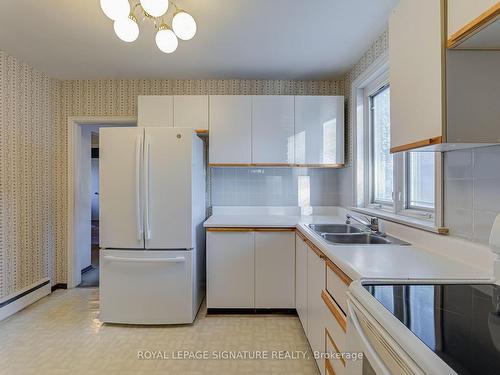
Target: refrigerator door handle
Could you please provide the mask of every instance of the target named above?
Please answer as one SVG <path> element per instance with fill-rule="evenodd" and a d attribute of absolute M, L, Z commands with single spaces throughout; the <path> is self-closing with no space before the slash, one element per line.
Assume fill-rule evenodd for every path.
<path fill-rule="evenodd" d="M 151 237 L 150 214 L 149 198 L 150 166 L 150 154 L 151 144 L 149 135 L 146 134 L 145 138 L 146 142 L 145 141 L 146 147 L 144 159 L 144 180 L 145 190 L 144 194 L 145 210 L 145 223 L 146 221 L 145 230 L 145 239 L 150 241 Z"/>
<path fill-rule="evenodd" d="M 108 256 L 104 256 L 104 259 L 110 261 L 128 263 L 182 263 L 186 261 L 185 257 L 162 258 L 149 258 L 127 257 L 121 257 L 106 255 Z"/>
<path fill-rule="evenodd" d="M 136 203 L 136 216 L 137 234 L 137 238 L 140 242 L 143 238 L 143 225 L 142 221 L 141 198 L 141 165 L 142 143 L 142 138 L 140 134 L 136 137 L 136 158 L 135 183 L 136 195 L 135 193 Z"/>

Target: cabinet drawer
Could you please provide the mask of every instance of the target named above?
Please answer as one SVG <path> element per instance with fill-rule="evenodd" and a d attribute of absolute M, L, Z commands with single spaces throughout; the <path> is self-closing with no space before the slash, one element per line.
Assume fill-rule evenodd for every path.
<path fill-rule="evenodd" d="M 326 329 L 330 337 L 335 343 L 338 349 L 341 353 L 346 350 L 346 326 L 347 322 L 346 317 L 336 303 L 326 291 L 322 291 L 321 297 L 322 297 L 324 304 L 324 320 Z"/>
<path fill-rule="evenodd" d="M 352 281 L 341 269 L 328 259 L 326 263 L 327 263 L 327 270 L 326 287 L 328 292 L 333 298 L 343 311 L 344 315 L 347 310 L 347 295 L 346 293 L 350 284 Z"/>
<path fill-rule="evenodd" d="M 339 359 L 336 358 L 336 355 L 340 355 L 342 352 L 338 347 L 336 343 L 332 337 L 329 333 L 328 329 L 325 330 L 326 347 L 326 351 L 329 355 L 325 360 L 325 364 L 326 374 L 331 375 L 341 375 L 345 374 L 345 360 L 339 357 Z"/>

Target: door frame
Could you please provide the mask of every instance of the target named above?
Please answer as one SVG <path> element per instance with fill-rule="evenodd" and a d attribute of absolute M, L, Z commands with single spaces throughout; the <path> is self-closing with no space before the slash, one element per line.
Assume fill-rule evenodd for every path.
<path fill-rule="evenodd" d="M 81 283 L 81 270 L 78 269 L 79 259 L 78 245 L 76 242 L 76 232 L 83 226 L 91 226 L 90 220 L 87 224 L 80 220 L 80 210 L 87 208 L 82 206 L 82 200 L 80 196 L 78 186 L 91 178 L 88 176 L 83 176 L 81 172 L 81 160 L 82 126 L 94 126 L 98 125 L 107 126 L 137 126 L 137 117 L 131 116 L 69 116 L 67 124 L 67 231 L 66 235 L 67 241 L 66 262 L 67 270 L 66 275 L 68 288 L 73 288 L 77 286 Z"/>

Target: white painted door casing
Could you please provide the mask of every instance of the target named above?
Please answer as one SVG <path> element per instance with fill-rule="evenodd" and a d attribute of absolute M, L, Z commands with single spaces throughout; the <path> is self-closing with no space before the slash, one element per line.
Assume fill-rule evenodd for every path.
<path fill-rule="evenodd" d="M 295 162 L 294 151 L 294 96 L 270 96 L 262 95 L 252 97 L 252 163 L 273 164 L 292 164 Z"/>
<path fill-rule="evenodd" d="M 209 130 L 209 95 L 175 95 L 173 98 L 173 126 L 177 128 L 182 127 L 198 130 Z"/>
<path fill-rule="evenodd" d="M 389 23 L 389 52 L 390 74 L 390 120 L 391 148 L 402 146 L 421 141 L 443 136 L 443 63 L 444 28 L 443 24 L 444 0 L 401 0 L 391 13 Z"/>
<path fill-rule="evenodd" d="M 344 96 L 295 96 L 295 137 L 294 141 L 295 147 L 295 163 L 308 165 L 333 164 L 344 164 Z"/>
<path fill-rule="evenodd" d="M 255 304 L 254 297 L 254 232 L 223 232 L 207 231 L 207 308 L 254 308 Z"/>
<path fill-rule="evenodd" d="M 209 163 L 214 164 L 250 164 L 252 160 L 251 133 L 252 96 L 232 96 L 216 95 L 210 97 L 210 134 Z"/>
<path fill-rule="evenodd" d="M 255 308 L 295 308 L 295 236 L 293 231 L 261 232 L 257 231 L 254 236 L 255 240 Z"/>
<path fill-rule="evenodd" d="M 173 96 L 161 95 L 140 95 L 138 98 L 138 127 L 174 127 L 174 100 Z"/>

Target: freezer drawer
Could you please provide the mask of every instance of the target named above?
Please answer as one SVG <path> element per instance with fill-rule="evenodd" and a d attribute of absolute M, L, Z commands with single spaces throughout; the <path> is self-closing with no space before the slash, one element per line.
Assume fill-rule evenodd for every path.
<path fill-rule="evenodd" d="M 174 251 L 121 250 L 107 249 L 100 252 L 100 320 L 104 322 L 131 324 L 173 324 L 192 323 L 195 317 L 197 309 L 193 302 L 193 251 L 186 250 Z"/>

